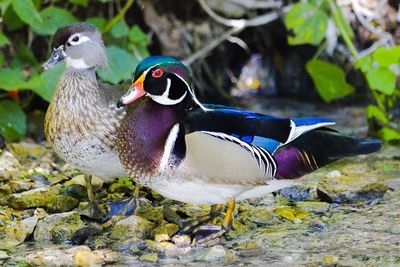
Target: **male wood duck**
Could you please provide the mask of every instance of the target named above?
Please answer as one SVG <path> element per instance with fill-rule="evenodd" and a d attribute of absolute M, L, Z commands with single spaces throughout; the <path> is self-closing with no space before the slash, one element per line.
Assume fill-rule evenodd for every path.
<path fill-rule="evenodd" d="M 85 179 L 91 204 L 96 204 L 91 184 L 92 174 L 106 180 L 118 177 L 123 177 L 127 175 L 118 157 L 116 146 L 116 130 L 125 114 L 125 110 L 117 108 L 115 104 L 128 87 L 119 85 L 109 86 L 101 83 L 96 79 L 96 68 L 107 66 L 107 57 L 101 35 L 95 26 L 85 23 L 77 23 L 60 28 L 53 37 L 53 45 L 54 49 L 50 58 L 43 66 L 44 72 L 62 61 L 66 61 L 66 67 L 58 83 L 56 90 L 45 117 L 45 136 L 56 152 L 60 156 L 67 162 L 76 167 L 85 174 Z"/>
<path fill-rule="evenodd" d="M 235 201 L 264 196 L 268 193 L 291 185 L 295 179 L 324 165 L 343 157 L 372 153 L 381 149 L 381 142 L 374 140 L 363 140 L 342 135 L 327 127 L 335 124 L 332 120 L 324 118 L 313 118 L 291 119 L 279 118 L 223 106 L 203 105 L 198 101 L 194 93 L 190 74 L 186 66 L 174 58 L 157 56 L 148 58 L 141 62 L 135 71 L 134 80 L 131 87 L 118 103 L 119 107 L 137 102 L 129 108 L 118 130 L 118 148 L 121 161 L 128 173 L 140 183 L 151 188 L 166 197 L 183 202 L 201 204 L 211 204 L 213 214 L 221 204 L 227 203 L 227 211 L 222 226 L 210 235 L 193 241 L 198 244 L 221 235 L 232 227 L 233 212 Z"/>

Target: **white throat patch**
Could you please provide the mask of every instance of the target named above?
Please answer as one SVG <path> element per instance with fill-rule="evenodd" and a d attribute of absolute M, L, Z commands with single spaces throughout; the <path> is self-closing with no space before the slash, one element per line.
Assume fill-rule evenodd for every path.
<path fill-rule="evenodd" d="M 68 57 L 66 59 L 66 66 L 69 68 L 82 69 L 86 69 L 90 68 L 90 66 L 86 64 L 86 62 L 82 59 L 75 59 Z"/>

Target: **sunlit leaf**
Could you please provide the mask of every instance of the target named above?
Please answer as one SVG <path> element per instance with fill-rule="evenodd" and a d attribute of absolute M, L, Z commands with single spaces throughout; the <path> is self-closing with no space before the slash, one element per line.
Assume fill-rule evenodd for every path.
<path fill-rule="evenodd" d="M 72 23 L 78 20 L 69 12 L 67 10 L 52 6 L 51 6 L 42 10 L 40 13 L 43 19 L 43 23 L 37 23 L 36 25 L 32 25 L 33 30 L 40 35 L 51 35 L 55 33 L 59 27 Z"/>
<path fill-rule="evenodd" d="M 0 30 L 0 47 L 4 46 L 9 44 L 9 42 L 8 38 L 4 35 L 3 31 Z"/>
<path fill-rule="evenodd" d="M 373 62 L 371 57 L 369 56 L 365 56 L 358 60 L 357 64 L 356 62 L 356 67 L 358 68 L 365 73 L 373 69 Z"/>
<path fill-rule="evenodd" d="M 86 7 L 88 5 L 89 1 L 90 0 L 69 0 L 70 3 Z"/>
<path fill-rule="evenodd" d="M 303 3 L 297 3 L 293 7 L 287 15 L 285 19 L 285 24 L 288 30 L 292 32 L 289 34 L 288 41 L 290 45 L 309 44 L 318 45 L 324 38 L 329 18 L 325 12 L 321 10 L 316 6 L 311 4 Z"/>
<path fill-rule="evenodd" d="M 349 95 L 353 93 L 355 88 L 346 82 L 345 77 L 343 70 L 335 65 L 329 63 L 321 60 L 311 60 L 306 64 L 306 68 L 312 79 L 315 85 L 318 92 L 323 100 L 327 102 L 341 98 Z"/>
<path fill-rule="evenodd" d="M 13 0 L 12 2 L 13 8 L 15 12 L 19 17 L 20 19 L 31 26 L 33 26 L 41 23 L 42 19 L 35 6 L 32 0 Z"/>
<path fill-rule="evenodd" d="M 394 64 L 399 63 L 400 59 L 400 46 L 394 46 L 396 47 L 388 48 L 379 47 L 372 55 L 373 60 L 377 62 L 381 67 L 388 67 Z"/>
<path fill-rule="evenodd" d="M 121 38 L 127 36 L 129 33 L 129 28 L 124 21 L 120 21 L 116 23 L 111 30 L 111 35 L 116 38 Z"/>
<path fill-rule="evenodd" d="M 148 44 L 148 38 L 146 34 L 136 25 L 132 27 L 129 33 L 129 41 L 133 44 L 139 46 L 147 46 Z"/>
<path fill-rule="evenodd" d="M 0 133 L 4 136 L 6 140 L 10 142 L 19 140 L 26 134 L 27 128 L 26 120 L 26 116 L 19 105 L 15 102 L 10 100 L 5 100 L 0 103 Z"/>
<path fill-rule="evenodd" d="M 396 84 L 396 76 L 393 72 L 386 68 L 379 67 L 379 68 L 369 70 L 366 74 L 366 77 L 370 88 L 381 92 L 387 95 L 391 95 L 394 93 Z"/>
<path fill-rule="evenodd" d="M 104 27 L 106 24 L 106 20 L 104 18 L 100 17 L 91 17 L 86 20 L 86 22 L 94 25 L 101 31 Z"/>
<path fill-rule="evenodd" d="M 109 61 L 109 69 L 102 69 L 98 71 L 100 78 L 105 81 L 115 84 L 119 82 L 124 80 L 128 80 L 132 79 L 133 72 L 136 67 L 138 63 L 135 57 L 130 54 L 125 50 L 115 46 L 111 46 L 106 49 L 107 50 L 107 54 Z"/>
<path fill-rule="evenodd" d="M 0 88 L 7 91 L 19 89 L 20 87 L 24 85 L 25 81 L 24 75 L 22 71 L 23 70 L 18 69 L 4 68 L 0 70 Z"/>
<path fill-rule="evenodd" d="M 385 124 L 389 124 L 389 120 L 384 112 L 378 108 L 379 107 L 373 105 L 369 105 L 366 109 L 367 118 L 370 120 L 371 119 L 375 119 L 379 121 L 384 123 Z"/>
<path fill-rule="evenodd" d="M 397 131 L 393 129 L 386 127 L 385 127 L 380 130 L 379 129 L 378 133 L 377 133 L 380 138 L 387 142 L 398 141 L 400 141 L 400 132 Z"/>

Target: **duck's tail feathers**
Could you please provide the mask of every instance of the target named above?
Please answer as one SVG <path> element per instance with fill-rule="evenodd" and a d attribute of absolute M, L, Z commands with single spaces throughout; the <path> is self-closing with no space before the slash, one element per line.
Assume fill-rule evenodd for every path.
<path fill-rule="evenodd" d="M 274 155 L 278 165 L 278 170 L 276 176 L 279 179 L 293 179 L 310 172 L 333 161 L 346 157 L 372 153 L 378 151 L 382 148 L 382 143 L 378 140 L 365 140 L 343 135 L 331 129 L 325 128 L 321 128 L 305 133 L 290 143 L 279 149 Z"/>

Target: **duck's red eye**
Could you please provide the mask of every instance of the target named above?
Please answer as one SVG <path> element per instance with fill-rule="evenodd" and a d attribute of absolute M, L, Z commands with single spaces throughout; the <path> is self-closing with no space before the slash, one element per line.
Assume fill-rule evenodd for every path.
<path fill-rule="evenodd" d="M 152 77 L 155 78 L 160 78 L 163 74 L 163 70 L 159 68 L 157 69 L 155 69 L 152 73 Z"/>

